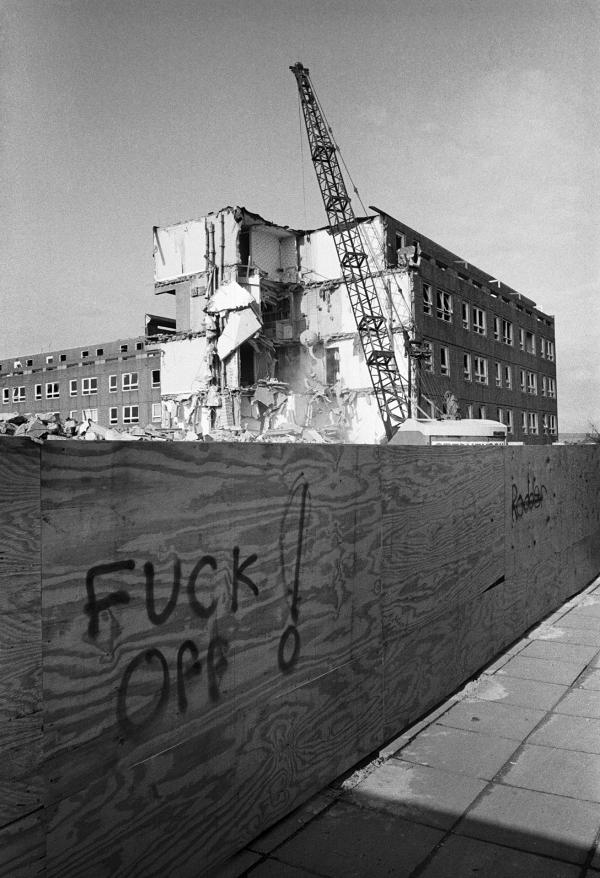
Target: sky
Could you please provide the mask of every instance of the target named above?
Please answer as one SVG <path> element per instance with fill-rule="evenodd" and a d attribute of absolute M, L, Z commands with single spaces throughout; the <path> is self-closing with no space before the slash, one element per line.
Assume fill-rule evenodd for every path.
<path fill-rule="evenodd" d="M 312 81 L 364 203 L 381 208 L 522 293 L 555 318 L 560 432 L 586 431 L 591 421 L 600 427 L 600 238 L 598 215 L 600 200 L 600 3 L 588 0 L 223 0 L 0 0 L 1 189 L 4 226 L 0 246 L 0 359 L 143 334 L 145 312 L 174 316 L 171 301 L 153 296 L 152 227 L 204 215 L 227 205 L 241 205 L 275 222 L 300 228 L 322 227 L 326 219 L 301 127 L 296 82 L 288 68 L 299 60 L 310 69 Z"/>

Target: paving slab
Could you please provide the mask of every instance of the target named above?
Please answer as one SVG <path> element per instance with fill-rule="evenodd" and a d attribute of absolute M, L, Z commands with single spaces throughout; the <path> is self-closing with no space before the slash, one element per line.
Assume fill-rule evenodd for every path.
<path fill-rule="evenodd" d="M 531 853 L 516 850 L 466 837 L 451 835 L 444 842 L 424 869 L 419 873 L 419 878 L 466 878 L 466 876 L 481 876 L 481 878 L 579 878 L 580 867 L 539 856 Z"/>
<path fill-rule="evenodd" d="M 584 608 L 577 608 L 570 611 L 560 618 L 556 623 L 561 627 L 578 628 L 591 629 L 600 633 L 600 615 L 592 614 L 589 607 Z"/>
<path fill-rule="evenodd" d="M 483 700 L 475 702 L 471 701 L 460 702 L 453 707 L 438 720 L 438 724 L 473 731 L 479 733 L 522 741 L 546 715 L 545 711 L 531 708 Z"/>
<path fill-rule="evenodd" d="M 506 675 L 519 678 L 536 680 L 570 686 L 585 667 L 585 663 L 576 664 L 537 658 L 527 658 L 517 655 L 498 671 L 496 676 Z"/>
<path fill-rule="evenodd" d="M 259 854 L 244 849 L 236 854 L 225 863 L 217 869 L 204 874 L 206 878 L 237 878 L 241 875 L 245 875 L 250 868 L 260 861 L 261 857 Z"/>
<path fill-rule="evenodd" d="M 448 772 L 440 769 L 408 762 L 394 758 L 380 765 L 359 784 L 344 794 L 348 799 L 364 807 L 383 810 L 411 821 L 442 829 L 448 829 L 457 821 L 486 785 L 486 780 Z"/>
<path fill-rule="evenodd" d="M 578 685 L 587 690 L 600 690 L 600 670 L 592 670 L 587 672 Z"/>
<path fill-rule="evenodd" d="M 600 632 L 595 628 L 567 627 L 561 627 L 559 622 L 551 626 L 547 625 L 540 626 L 535 633 L 531 633 L 529 637 L 539 640 L 553 640 L 563 642 L 580 644 L 599 647 L 600 645 Z"/>
<path fill-rule="evenodd" d="M 271 859 L 269 858 L 253 868 L 248 872 L 241 873 L 243 878 L 247 875 L 253 878 L 322 878 L 323 872 L 310 871 L 304 868 L 293 866 L 282 862 L 275 858 Z"/>
<path fill-rule="evenodd" d="M 546 721 L 529 736 L 528 743 L 583 752 L 600 754 L 600 719 L 567 715 L 555 713 L 550 715 Z"/>
<path fill-rule="evenodd" d="M 511 785 L 594 802 L 600 802 L 600 755 L 525 744 L 500 778 L 503 784 Z"/>
<path fill-rule="evenodd" d="M 476 686 L 465 696 L 465 701 L 482 700 L 493 701 L 544 710 L 549 710 L 557 703 L 568 690 L 567 686 L 514 677 L 495 675 L 490 677 L 484 674 L 479 680 Z"/>
<path fill-rule="evenodd" d="M 261 853 L 269 853 L 281 844 L 334 802 L 338 794 L 328 789 L 309 800 L 301 807 L 255 839 L 248 845 L 248 849 Z"/>
<path fill-rule="evenodd" d="M 282 863 L 332 878 L 381 878 L 388 876 L 408 877 L 417 865 L 425 859 L 443 837 L 443 831 L 401 819 L 383 811 L 361 808 L 346 801 L 337 803 L 306 826 L 302 832 L 282 845 L 273 856 Z M 262 865 L 250 873 L 258 878 L 285 874 L 281 872 L 268 872 Z"/>
<path fill-rule="evenodd" d="M 400 751 L 399 755 L 403 760 L 439 768 L 446 771 L 491 780 L 515 751 L 518 745 L 515 740 L 447 727 L 437 724 L 426 729 L 411 743 Z"/>
<path fill-rule="evenodd" d="M 453 832 L 575 863 L 584 864 L 600 827 L 600 804 L 578 801 L 574 799 L 525 789 L 494 784 L 485 790 Z"/>
<path fill-rule="evenodd" d="M 597 645 L 570 644 L 549 640 L 533 640 L 518 654 L 525 658 L 539 658 L 569 662 L 586 665 L 592 661 L 598 652 Z"/>
<path fill-rule="evenodd" d="M 579 716 L 595 718 L 600 718 L 600 692 L 596 690 L 578 689 L 572 689 L 555 705 L 554 712 L 574 716 Z"/>

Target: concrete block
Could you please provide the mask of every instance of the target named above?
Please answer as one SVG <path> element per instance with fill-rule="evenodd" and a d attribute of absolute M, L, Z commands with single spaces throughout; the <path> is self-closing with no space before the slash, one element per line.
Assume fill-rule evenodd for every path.
<path fill-rule="evenodd" d="M 281 863 L 331 878 L 381 878 L 392 875 L 407 878 L 418 864 L 424 860 L 444 835 L 440 830 L 412 823 L 378 810 L 363 809 L 347 802 L 339 802 L 308 825 L 304 830 L 278 849 L 276 856 Z M 266 864 L 251 873 L 259 878 L 279 878 L 289 873 L 282 871 L 267 871 Z M 296 878 L 291 871 L 288 878 Z"/>
<path fill-rule="evenodd" d="M 473 875 L 490 876 L 494 878 L 579 878 L 579 867 L 529 853 L 518 851 L 472 839 L 458 836 L 451 836 L 442 845 L 432 860 L 420 874 L 420 878 L 448 878 L 452 876 L 469 876 Z"/>
<path fill-rule="evenodd" d="M 598 646 L 594 645 L 587 646 L 580 644 L 568 644 L 554 641 L 542 640 L 536 640 L 529 644 L 520 654 L 523 658 L 537 658 L 560 661 L 574 664 L 589 663 L 594 657 L 598 650 Z"/>
<path fill-rule="evenodd" d="M 397 759 L 392 759 L 381 765 L 358 786 L 346 794 L 354 803 L 366 808 L 382 810 L 414 822 L 444 829 L 451 828 L 486 785 L 484 780 L 407 762 Z"/>
<path fill-rule="evenodd" d="M 545 716 L 545 711 L 484 700 L 477 702 L 461 702 L 441 717 L 438 724 L 489 735 L 522 741 Z"/>
<path fill-rule="evenodd" d="M 504 675 L 565 685 L 571 685 L 584 668 L 585 664 L 574 664 L 535 658 L 524 658 L 519 655 L 513 658 L 498 672 L 497 676 Z"/>
<path fill-rule="evenodd" d="M 569 716 L 556 713 L 549 716 L 546 722 L 539 728 L 535 730 L 528 740 L 528 743 L 582 752 L 600 754 L 600 719 L 585 717 Z"/>
<path fill-rule="evenodd" d="M 483 734 L 435 725 L 425 731 L 413 742 L 401 751 L 400 756 L 404 760 L 430 766 L 475 778 L 492 779 L 514 752 L 518 742 L 502 737 L 494 737 Z"/>
<path fill-rule="evenodd" d="M 536 791 L 494 784 L 486 790 L 454 831 L 475 838 L 575 863 L 584 863 L 600 826 L 600 805 Z"/>
<path fill-rule="evenodd" d="M 515 677 L 497 675 L 492 677 L 482 679 L 473 693 L 474 699 L 479 699 L 498 702 L 543 710 L 550 710 L 568 690 L 566 686 Z"/>
<path fill-rule="evenodd" d="M 515 760 L 502 775 L 501 782 L 505 784 L 574 798 L 587 801 L 600 802 L 600 755 L 526 744 Z"/>
<path fill-rule="evenodd" d="M 600 692 L 593 690 L 577 689 L 573 689 L 557 704 L 554 710 L 555 713 L 573 716 L 591 717 L 600 719 Z"/>

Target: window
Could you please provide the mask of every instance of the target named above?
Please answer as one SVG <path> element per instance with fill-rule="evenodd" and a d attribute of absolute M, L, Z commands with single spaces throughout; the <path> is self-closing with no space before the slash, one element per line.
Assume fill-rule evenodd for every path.
<path fill-rule="evenodd" d="M 519 342 L 520 350 L 524 351 L 525 349 L 525 333 L 524 329 L 520 328 L 519 331 Z"/>
<path fill-rule="evenodd" d="M 152 387 L 159 387 L 160 385 L 160 370 L 152 370 Z"/>
<path fill-rule="evenodd" d="M 60 358 L 59 356 L 60 362 L 64 362 L 68 359 L 67 358 L 66 354 L 60 354 Z"/>
<path fill-rule="evenodd" d="M 36 384 L 35 387 L 35 399 L 39 401 L 42 397 L 42 385 L 40 384 Z"/>
<path fill-rule="evenodd" d="M 540 356 L 545 359 L 546 349 L 546 340 L 542 337 L 540 337 Z"/>
<path fill-rule="evenodd" d="M 432 294 L 431 285 L 423 283 L 422 287 L 423 303 L 423 311 L 424 315 L 431 316 L 432 314 Z"/>
<path fill-rule="evenodd" d="M 553 399 L 556 398 L 556 382 L 554 378 L 548 377 L 547 382 L 548 393 L 548 397 Z"/>
<path fill-rule="evenodd" d="M 504 423 L 504 413 L 503 409 L 497 407 L 496 412 L 496 418 L 500 423 Z"/>
<path fill-rule="evenodd" d="M 473 356 L 474 370 L 474 377 L 476 382 L 484 384 L 488 384 L 488 364 L 486 359 L 478 356 Z"/>
<path fill-rule="evenodd" d="M 554 359 L 554 342 L 550 341 L 546 341 L 546 358 L 553 363 Z"/>
<path fill-rule="evenodd" d="M 109 392 L 116 392 L 118 388 L 117 382 L 118 376 L 116 375 L 110 375 L 109 378 Z"/>
<path fill-rule="evenodd" d="M 495 341 L 500 341 L 500 318 L 494 315 L 493 318 L 493 335 Z"/>
<path fill-rule="evenodd" d="M 486 318 L 485 311 L 473 305 L 472 312 L 472 324 L 474 332 L 482 335 L 486 335 Z"/>
<path fill-rule="evenodd" d="M 12 398 L 14 402 L 18 402 L 25 401 L 26 397 L 26 390 L 24 386 L 18 387 L 13 387 Z"/>
<path fill-rule="evenodd" d="M 129 424 L 138 423 L 139 419 L 139 407 L 136 405 L 132 406 L 123 406 L 123 424 Z"/>
<path fill-rule="evenodd" d="M 440 346 L 440 375 L 450 376 L 450 364 L 449 351 L 448 347 Z"/>
<path fill-rule="evenodd" d="M 160 422 L 162 419 L 162 407 L 160 402 L 158 403 L 152 403 L 152 422 Z"/>
<path fill-rule="evenodd" d="M 547 379 L 545 375 L 541 375 L 541 394 L 544 398 L 547 394 Z"/>
<path fill-rule="evenodd" d="M 326 384 L 333 385 L 338 381 L 340 376 L 339 358 L 339 348 L 326 348 Z"/>
<path fill-rule="evenodd" d="M 507 432 L 511 434 L 514 432 L 513 414 L 512 410 L 508 409 L 506 411 L 506 420 Z"/>
<path fill-rule="evenodd" d="M 85 351 L 81 351 L 81 358 L 87 358 L 89 355 L 89 351 L 87 350 L 83 350 Z"/>
<path fill-rule="evenodd" d="M 9 388 L 3 388 L 3 398 L 2 400 L 3 404 L 8 404 L 10 399 L 10 393 Z"/>
<path fill-rule="evenodd" d="M 103 356 L 104 352 L 102 348 L 97 348 L 96 351 L 96 356 Z"/>
<path fill-rule="evenodd" d="M 128 345 L 126 344 L 121 344 L 120 347 L 120 352 L 122 353 L 126 353 L 128 349 Z"/>
<path fill-rule="evenodd" d="M 82 395 L 89 395 L 97 393 L 97 377 L 90 377 L 88 378 L 83 378 L 81 384 L 82 385 L 81 390 Z"/>
<path fill-rule="evenodd" d="M 60 394 L 59 391 L 59 383 L 55 382 L 46 383 L 46 399 L 58 398 Z"/>
<path fill-rule="evenodd" d="M 512 367 L 508 365 L 504 365 L 503 370 L 504 384 L 507 389 L 512 389 Z"/>
<path fill-rule="evenodd" d="M 77 379 L 71 379 L 69 382 L 69 392 L 71 397 L 76 396 L 77 394 Z"/>
<path fill-rule="evenodd" d="M 463 377 L 465 381 L 472 381 L 472 374 L 471 355 L 468 353 L 463 353 Z"/>
<path fill-rule="evenodd" d="M 143 350 L 144 348 L 144 343 L 142 342 L 137 342 L 136 345 L 136 350 Z"/>
<path fill-rule="evenodd" d="M 130 391 L 138 389 L 138 375 L 137 371 L 132 373 L 122 373 L 122 387 L 123 391 Z"/>
<path fill-rule="evenodd" d="M 555 415 L 549 413 L 548 418 L 548 432 L 553 436 L 557 435 L 557 420 Z"/>
<path fill-rule="evenodd" d="M 51 365 L 53 362 L 53 357 L 52 355 L 48 355 L 45 359 L 46 365 Z"/>
<path fill-rule="evenodd" d="M 532 372 L 527 372 L 527 392 L 531 394 L 537 395 L 538 388 L 537 387 L 537 374 Z"/>
<path fill-rule="evenodd" d="M 528 419 L 529 433 L 532 435 L 538 435 L 539 431 L 538 422 L 538 413 L 528 412 Z"/>
<path fill-rule="evenodd" d="M 526 412 L 522 412 L 521 415 L 521 425 L 522 433 L 526 435 L 527 435 L 528 431 L 528 427 L 527 414 Z"/>
<path fill-rule="evenodd" d="M 520 369 L 519 373 L 520 379 L 520 389 L 522 393 L 525 393 L 527 389 L 526 382 L 526 375 L 525 370 L 521 369 Z"/>
<path fill-rule="evenodd" d="M 500 363 L 495 363 L 495 383 L 497 387 L 502 387 L 502 369 Z"/>
<path fill-rule="evenodd" d="M 434 373 L 433 354 L 433 347 L 431 342 L 427 341 L 423 341 L 421 345 L 423 353 L 422 362 L 422 366 L 423 370 L 430 373 Z"/>
<path fill-rule="evenodd" d="M 472 419 L 473 417 L 473 405 L 471 404 L 467 404 L 466 409 L 467 414 L 467 418 Z"/>
<path fill-rule="evenodd" d="M 475 418 L 480 419 L 485 419 L 486 417 L 486 410 L 485 406 L 481 405 L 479 405 L 475 407 Z"/>
<path fill-rule="evenodd" d="M 13 363 L 13 369 L 16 370 L 17 370 L 22 368 L 22 364 L 20 360 L 15 360 Z"/>
<path fill-rule="evenodd" d="M 82 420 L 91 420 L 96 423 L 98 422 L 98 408 L 89 408 L 87 409 L 82 409 Z"/>
<path fill-rule="evenodd" d="M 536 350 L 535 345 L 535 335 L 530 332 L 525 332 L 525 348 L 528 353 L 535 355 Z"/>
<path fill-rule="evenodd" d="M 469 311 L 469 304 L 465 302 L 461 302 L 462 321 L 462 325 L 465 330 L 469 330 L 470 326 Z"/>
<path fill-rule="evenodd" d="M 29 367 L 33 366 L 33 360 L 31 359 L 27 359 L 26 362 L 26 366 Z"/>
<path fill-rule="evenodd" d="M 109 425 L 113 425 L 118 423 L 118 411 L 117 407 L 111 407 L 109 410 Z"/>
<path fill-rule="evenodd" d="M 76 420 L 77 418 L 77 411 L 79 410 L 70 410 L 69 413 L 69 419 Z"/>
<path fill-rule="evenodd" d="M 438 318 L 447 322 L 451 322 L 452 318 L 452 299 L 450 294 L 439 289 L 436 293 L 436 315 Z"/>

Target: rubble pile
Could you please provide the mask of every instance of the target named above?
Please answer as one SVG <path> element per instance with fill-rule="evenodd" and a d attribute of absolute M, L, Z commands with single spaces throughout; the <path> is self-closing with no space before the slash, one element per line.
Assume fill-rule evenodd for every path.
<path fill-rule="evenodd" d="M 124 430 L 105 426 L 88 419 L 77 421 L 72 418 L 63 420 L 59 414 L 19 414 L 0 422 L 0 437 L 26 437 L 36 442 L 73 440 L 82 441 L 118 440 L 125 441 L 194 441 L 292 443 L 337 443 L 351 440 L 350 430 L 355 414 L 356 392 L 343 389 L 339 383 L 332 387 L 322 384 L 313 374 L 305 380 L 305 392 L 291 392 L 287 384 L 274 380 L 261 380 L 252 388 L 219 391 L 215 386 L 205 391 L 162 399 L 162 419 L 160 425 L 136 425 Z"/>

